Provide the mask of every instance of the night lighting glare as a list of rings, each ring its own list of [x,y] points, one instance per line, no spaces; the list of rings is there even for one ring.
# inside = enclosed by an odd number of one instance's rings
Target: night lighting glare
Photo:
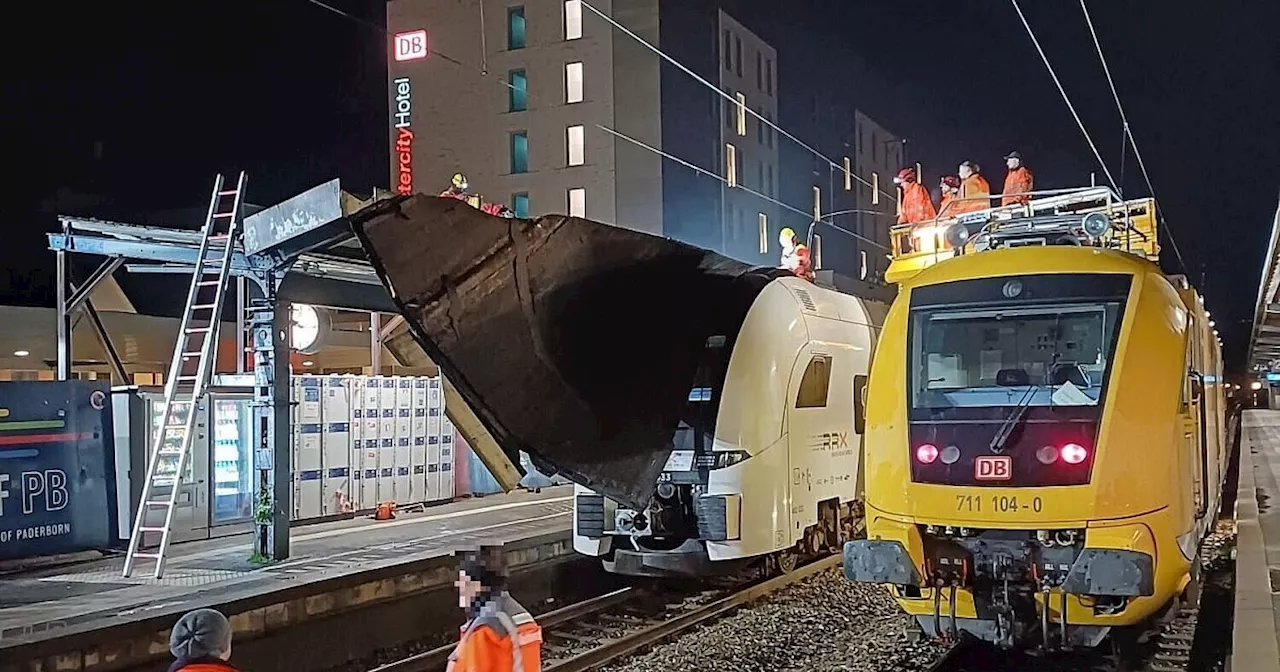
[[[31,354],[28,350],[17,350],[13,352],[13,356],[20,357],[25,357]]]

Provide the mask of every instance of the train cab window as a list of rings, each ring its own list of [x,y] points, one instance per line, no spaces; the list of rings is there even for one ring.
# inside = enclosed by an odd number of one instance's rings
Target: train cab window
[[[810,361],[805,370],[800,383],[796,403],[796,408],[817,408],[826,406],[829,388],[830,379],[831,357],[824,355],[815,355]]]
[[[1097,406],[1117,335],[1121,306],[1116,302],[961,310],[941,309],[915,312],[911,329],[912,367],[909,373],[914,408],[936,408],[1012,406]]]

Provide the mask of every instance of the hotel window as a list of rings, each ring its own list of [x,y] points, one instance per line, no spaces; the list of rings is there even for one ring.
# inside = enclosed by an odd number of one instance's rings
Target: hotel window
[[[575,126],[571,126],[567,128],[567,144],[568,166],[582,166],[585,162],[584,131],[584,126],[579,125]]]
[[[525,11],[523,6],[516,6],[508,8],[508,17],[507,46],[509,50],[521,49],[526,46],[526,30]]]
[[[528,142],[527,131],[518,131],[510,134],[510,172],[513,174],[528,172]]]
[[[763,90],[763,58],[761,52],[757,51],[756,66],[756,70],[757,90]]]
[[[819,187],[815,186],[813,188],[813,217],[814,221],[821,220],[821,191]]]
[[[582,38],[582,10],[580,0],[567,0],[564,5],[565,17],[565,40],[571,40]]]
[[[758,235],[759,243],[758,250],[760,254],[768,254],[768,219],[766,213],[758,213]]]
[[[572,63],[567,63],[565,68],[566,102],[570,104],[584,101],[584,71],[582,62],[574,62]]]
[[[773,63],[770,58],[766,63],[766,93],[771,96],[773,95]]]
[[[860,264],[860,273],[859,275],[860,279],[865,280],[868,275],[868,270],[867,263],[868,259],[866,250],[859,250]]]
[[[727,184],[730,188],[737,186],[738,182],[737,177],[738,173],[737,168],[737,154],[735,146],[731,144],[726,144],[725,161],[726,159],[725,176]]]
[[[742,77],[742,43],[739,37],[735,36],[735,51],[734,55],[735,65],[735,72],[738,77]]]
[[[813,234],[813,248],[812,252],[813,256],[813,268],[815,271],[822,268],[822,237],[818,234]]]
[[[732,50],[731,52],[732,43],[731,32],[727,29],[723,31],[723,40],[724,44],[723,48],[724,58],[724,66],[727,71],[732,71]]]
[[[764,163],[762,160],[757,162],[757,181],[755,185],[757,189],[763,190],[765,185],[764,176]]]
[[[746,104],[744,95],[740,91],[736,95],[737,104],[736,105],[736,131],[739,136],[746,136],[747,131],[746,126]]]
[[[765,128],[764,115],[762,114],[756,119],[757,131],[757,141],[761,146],[765,146]]]
[[[508,78],[509,108],[509,112],[527,111],[527,78],[525,70],[514,70],[509,72]]]
[[[843,159],[844,191],[852,191],[852,175],[850,158],[846,156]]]
[[[521,218],[527,218],[529,215],[529,206],[530,198],[527,192],[513,194],[512,199],[512,210],[515,216]]]
[[[585,189],[581,188],[568,189],[568,212],[569,216],[578,217],[585,217]]]
[[[773,167],[771,164],[766,167],[766,186],[765,193],[768,195],[777,197],[774,191],[774,184]]]

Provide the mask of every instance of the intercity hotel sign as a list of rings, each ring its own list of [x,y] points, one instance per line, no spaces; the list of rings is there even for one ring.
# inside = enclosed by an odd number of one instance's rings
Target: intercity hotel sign
[[[410,79],[406,77],[398,77],[392,81],[394,99],[391,112],[394,135],[392,153],[396,158],[396,171],[395,190],[401,194],[410,196],[413,192],[413,153],[414,133],[412,127],[412,91]],[[393,38],[394,61],[398,62],[423,59],[428,55],[426,29],[396,34]]]

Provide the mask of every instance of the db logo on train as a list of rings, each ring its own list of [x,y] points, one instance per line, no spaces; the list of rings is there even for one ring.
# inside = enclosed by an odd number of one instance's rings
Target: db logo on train
[[[975,461],[975,480],[1008,480],[1011,476],[1011,456],[978,456]]]

